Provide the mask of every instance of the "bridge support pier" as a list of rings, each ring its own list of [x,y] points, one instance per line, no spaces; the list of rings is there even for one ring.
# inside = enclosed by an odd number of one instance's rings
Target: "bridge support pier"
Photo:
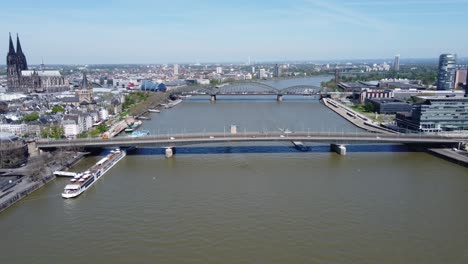
[[[174,153],[175,155],[175,147],[167,147],[165,150],[165,156],[166,158],[170,158],[173,157]]]
[[[216,100],[216,95],[211,95],[210,100],[211,102],[215,102]]]
[[[277,96],[277,100],[278,102],[282,102],[283,100],[283,95],[282,94],[278,94]]]
[[[347,151],[346,148],[346,146],[338,144],[331,144],[331,148],[330,148],[332,152],[335,152],[340,155],[345,156]]]

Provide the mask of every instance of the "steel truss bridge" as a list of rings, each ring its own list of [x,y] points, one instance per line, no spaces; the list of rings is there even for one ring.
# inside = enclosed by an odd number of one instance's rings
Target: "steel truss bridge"
[[[187,86],[174,89],[169,91],[171,94],[188,95],[213,95],[211,96],[220,95],[319,95],[321,88],[316,86],[310,85],[302,85],[292,86],[282,89],[278,89],[270,85],[259,82],[237,82],[217,87],[195,86]]]

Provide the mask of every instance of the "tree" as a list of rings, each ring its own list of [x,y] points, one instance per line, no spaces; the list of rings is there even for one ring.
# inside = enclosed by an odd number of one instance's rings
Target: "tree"
[[[375,106],[371,103],[368,102],[364,104],[364,110],[367,112],[371,112],[371,113],[375,112]]]
[[[53,138],[57,139],[62,138],[60,137],[64,135],[64,129],[62,126],[58,125],[48,125],[50,126],[45,126],[42,131],[41,136],[44,138]]]
[[[52,109],[52,113],[55,114],[58,112],[64,112],[65,110],[62,106],[58,105],[54,106]]]
[[[25,122],[30,122],[34,121],[39,120],[40,116],[39,113],[35,112],[32,113],[24,116],[21,120]]]
[[[101,124],[96,127],[96,129],[99,133],[103,133],[107,131],[108,130],[108,126],[104,123]]]

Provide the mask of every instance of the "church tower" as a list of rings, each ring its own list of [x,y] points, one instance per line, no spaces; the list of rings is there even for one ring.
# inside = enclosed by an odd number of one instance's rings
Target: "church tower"
[[[88,81],[87,77],[85,72],[83,72],[83,78],[78,91],[76,92],[79,98],[79,101],[81,105],[86,104],[92,104],[93,102],[93,92],[92,87]]]
[[[13,42],[11,37],[11,33],[10,32],[9,39],[9,51],[7,55],[7,83],[8,89],[10,92],[14,92],[20,89],[20,77],[21,71],[18,64],[18,57],[14,47]]]
[[[17,38],[16,53],[18,60],[19,72],[21,75],[21,71],[26,70],[28,70],[28,67],[26,57],[23,52],[22,49],[19,38],[18,34],[17,33]]]

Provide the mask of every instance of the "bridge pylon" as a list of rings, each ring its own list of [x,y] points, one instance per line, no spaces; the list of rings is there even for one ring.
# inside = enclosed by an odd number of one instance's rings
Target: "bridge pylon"
[[[342,156],[345,156],[347,151],[346,146],[341,144],[331,144],[330,148],[332,152],[336,152],[338,154]]]

